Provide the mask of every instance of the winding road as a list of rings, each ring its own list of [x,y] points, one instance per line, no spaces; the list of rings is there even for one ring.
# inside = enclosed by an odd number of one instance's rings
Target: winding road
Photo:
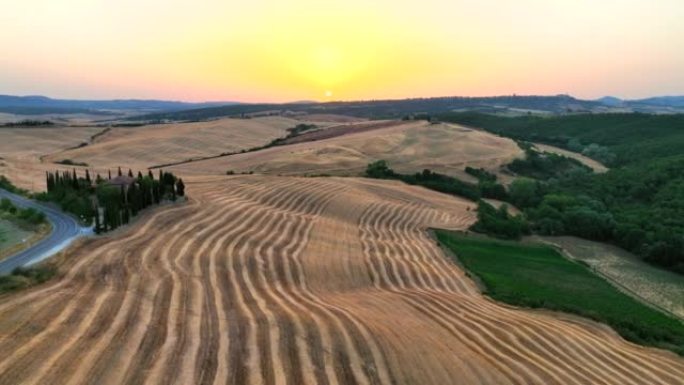
[[[0,262],[0,275],[10,274],[17,267],[30,265],[43,260],[53,255],[67,246],[75,239],[90,232],[89,228],[82,227],[74,218],[58,210],[46,206],[31,200],[4,190],[0,188],[0,199],[7,198],[13,202],[16,206],[26,208],[31,207],[41,211],[45,214],[52,227],[50,234],[34,245],[26,249],[6,258]]]

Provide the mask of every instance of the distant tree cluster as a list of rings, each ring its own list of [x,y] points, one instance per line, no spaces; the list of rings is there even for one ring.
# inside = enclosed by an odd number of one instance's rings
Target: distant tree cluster
[[[0,215],[5,218],[19,220],[30,225],[38,225],[46,222],[46,218],[45,214],[33,208],[18,208],[7,198],[2,198],[0,201]]]
[[[171,173],[160,170],[157,177],[149,170],[146,176],[138,172],[136,177],[131,169],[125,176],[119,167],[117,174],[113,178],[110,170],[106,178],[98,174],[93,179],[87,169],[83,176],[78,176],[76,170],[61,172],[46,172],[47,192],[37,196],[43,200],[58,203],[63,210],[74,214],[86,223],[94,223],[96,233],[104,232],[115,229],[122,225],[129,223],[130,219],[149,206],[157,204],[165,200],[173,201],[185,195],[185,186],[182,180]]]
[[[507,196],[505,187],[497,182],[496,176],[482,169],[467,168],[466,172],[478,178],[478,184],[469,183],[454,177],[442,174],[426,169],[419,173],[411,174],[400,174],[391,169],[385,160],[379,160],[368,164],[366,171],[366,176],[371,178],[382,179],[397,179],[409,184],[422,186],[440,192],[463,197],[477,202],[480,198],[503,199]]]
[[[5,127],[45,127],[54,126],[54,123],[52,121],[44,120],[43,121],[39,120],[21,120],[23,121],[5,123],[0,126]]]

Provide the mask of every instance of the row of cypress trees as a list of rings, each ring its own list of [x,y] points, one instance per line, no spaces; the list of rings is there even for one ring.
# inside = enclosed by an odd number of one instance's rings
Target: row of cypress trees
[[[84,176],[78,176],[76,170],[61,172],[46,172],[46,179],[48,190],[45,199],[60,204],[64,210],[73,213],[85,221],[95,224],[94,229],[97,234],[115,229],[122,225],[129,223],[130,219],[146,208],[165,200],[173,201],[185,195],[185,186],[182,180],[171,173],[160,170],[157,179],[151,169],[145,176],[139,171],[136,178],[130,168],[126,178],[123,174],[121,168],[118,168],[118,177],[113,178],[110,170],[105,180],[99,173],[93,180],[87,169]]]

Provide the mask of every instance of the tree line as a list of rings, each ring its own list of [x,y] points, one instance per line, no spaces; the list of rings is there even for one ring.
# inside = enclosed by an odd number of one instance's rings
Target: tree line
[[[37,199],[58,203],[62,209],[75,215],[85,223],[90,224],[94,223],[94,229],[97,234],[115,229],[130,222],[131,218],[146,208],[166,200],[175,201],[179,197],[185,196],[185,186],[183,181],[171,173],[159,170],[157,178],[150,169],[146,175],[139,171],[136,176],[130,168],[125,176],[120,167],[114,178],[110,170],[105,178],[98,174],[93,177],[87,169],[83,175],[78,175],[75,169],[71,171],[46,172],[47,192],[38,195]]]
[[[552,117],[529,116],[512,118],[472,113],[442,115],[445,120],[480,127],[492,132],[515,139],[547,143],[582,153],[613,167],[607,173],[599,174],[547,157],[519,161],[517,173],[531,178],[518,178],[508,188],[509,202],[524,211],[532,231],[542,234],[557,235],[571,235],[614,244],[633,253],[654,264],[684,274],[684,115],[614,114],[593,114]]]

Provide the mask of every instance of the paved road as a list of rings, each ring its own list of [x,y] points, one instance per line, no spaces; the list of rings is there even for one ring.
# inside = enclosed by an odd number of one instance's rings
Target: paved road
[[[40,241],[31,247],[0,261],[0,275],[8,274],[17,267],[30,265],[43,260],[53,255],[70,244],[73,240],[82,235],[89,233],[91,229],[82,227],[76,220],[60,211],[4,190],[0,188],[0,199],[7,198],[11,200],[16,206],[25,208],[32,207],[45,213],[46,216],[52,227],[51,233]]]

